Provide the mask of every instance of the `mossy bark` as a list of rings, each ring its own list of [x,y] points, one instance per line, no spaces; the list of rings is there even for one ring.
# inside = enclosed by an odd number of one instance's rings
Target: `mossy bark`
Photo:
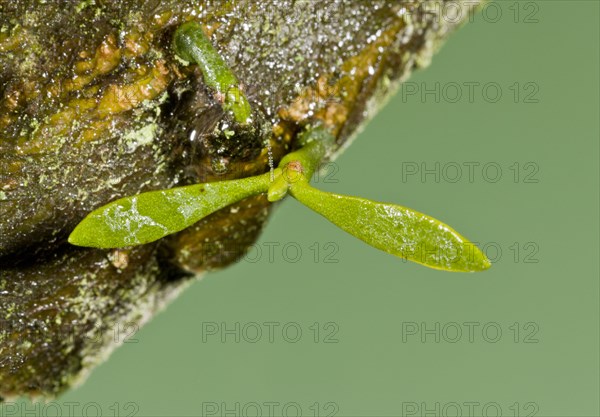
[[[414,68],[425,65],[436,46],[460,22],[453,16],[444,16],[443,2],[390,0],[355,1],[313,0],[166,1],[150,0],[41,2],[32,0],[0,2],[0,397],[55,396],[79,380],[118,343],[111,329],[132,322],[139,326],[203,271],[223,267],[238,259],[259,235],[271,207],[265,196],[254,197],[212,215],[188,229],[156,243],[116,251],[74,248],[65,241],[70,231],[90,211],[114,199],[144,191],[201,182],[244,177],[268,171],[270,156],[276,162],[295,147],[296,133],[317,120],[333,130],[340,150]],[[213,92],[205,86],[199,69],[176,58],[171,48],[171,36],[179,24],[196,18],[237,76],[259,118],[258,127],[232,136],[223,130],[227,118]],[[464,1],[462,17],[467,17],[473,1]]]

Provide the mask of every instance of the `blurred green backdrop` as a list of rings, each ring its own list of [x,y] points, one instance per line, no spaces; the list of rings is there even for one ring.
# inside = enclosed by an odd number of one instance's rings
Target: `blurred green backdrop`
[[[58,399],[59,408],[84,414],[163,416],[286,415],[325,416],[484,416],[599,416],[599,93],[599,3],[595,1],[509,1],[490,5],[448,40],[427,70],[417,72],[349,148],[318,180],[320,188],[406,205],[439,218],[480,244],[495,263],[491,271],[472,275],[446,273],[405,262],[366,246],[290,199],[277,209],[260,241],[242,262],[224,271],[206,275],[143,329],[127,337],[131,329],[124,329],[126,343],[79,388]],[[42,405],[39,414],[54,415],[56,408]]]

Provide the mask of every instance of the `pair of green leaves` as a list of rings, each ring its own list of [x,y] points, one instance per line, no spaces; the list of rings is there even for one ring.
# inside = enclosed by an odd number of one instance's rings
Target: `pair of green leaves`
[[[309,180],[333,140],[327,131],[317,128],[308,131],[301,140],[302,148],[285,156],[273,176],[269,173],[249,178],[179,187],[167,190],[149,192],[117,200],[90,213],[75,229],[69,237],[69,242],[76,245],[103,248],[114,248],[148,243],[185,229],[206,216],[252,195],[267,193],[270,201],[277,201],[289,194],[342,229],[374,247],[389,253],[436,269],[467,272],[484,270],[490,267],[490,262],[480,250],[450,227],[431,217],[402,206],[325,192],[314,188],[309,184]]]

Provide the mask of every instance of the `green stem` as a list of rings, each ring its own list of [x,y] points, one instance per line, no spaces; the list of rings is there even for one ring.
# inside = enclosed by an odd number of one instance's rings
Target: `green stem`
[[[318,167],[322,159],[333,146],[335,139],[325,128],[319,126],[310,128],[299,137],[299,140],[301,148],[284,156],[279,164],[279,168],[276,170],[274,179],[269,187],[268,196],[269,201],[273,202],[281,199],[286,195],[288,190],[296,183],[308,183],[310,179]]]
[[[204,80],[208,87],[216,91],[223,99],[223,109],[232,111],[237,123],[246,124],[251,116],[252,109],[247,98],[240,88],[240,84],[237,78],[207,37],[199,23],[191,21],[180,26],[175,33],[173,43],[174,49],[178,56],[186,61],[197,63],[203,74]]]

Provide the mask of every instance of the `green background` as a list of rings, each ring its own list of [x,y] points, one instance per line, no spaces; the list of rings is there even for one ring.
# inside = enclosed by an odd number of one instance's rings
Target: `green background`
[[[500,409],[503,416],[599,416],[599,123],[599,3],[595,1],[545,1],[516,3],[520,15],[515,18],[515,2],[501,2],[502,17],[495,23],[492,8],[453,35],[426,70],[416,72],[409,81],[420,92],[411,96],[406,88],[395,96],[318,182],[320,188],[404,205],[435,216],[486,247],[495,266],[481,275],[444,273],[406,262],[364,245],[291,199],[277,209],[258,244],[241,264],[205,276],[141,330],[94,372],[86,383],[57,400],[64,411],[70,401],[82,406],[97,403],[107,415],[128,415],[132,401],[139,409],[136,415],[175,416],[209,415],[210,406],[217,407],[216,415],[257,415],[253,403],[261,405],[263,415],[269,415],[269,401],[279,416],[285,404],[291,416],[296,403],[305,415],[370,416],[413,415],[494,415]],[[203,331],[213,324],[233,328],[240,323],[241,342],[221,332],[213,336]],[[278,322],[271,344],[264,322]],[[434,169],[439,162],[439,182],[432,173],[421,178],[422,168]],[[422,89],[435,89],[439,82],[439,103],[432,93],[421,98]],[[471,102],[465,82],[479,82]],[[264,331],[257,343],[250,343],[255,333],[254,322]],[[453,104],[456,84],[461,85],[462,98]],[[495,86],[499,86],[503,96],[494,104]],[[299,341],[292,344],[297,326],[303,331]],[[471,180],[465,163],[476,163]],[[416,166],[420,173],[408,176],[405,171]],[[273,258],[269,260],[268,245],[274,245]],[[455,182],[457,164],[463,175]],[[481,86],[494,82],[484,95]],[[299,246],[303,254],[292,263]],[[503,174],[494,182],[498,166]]]

